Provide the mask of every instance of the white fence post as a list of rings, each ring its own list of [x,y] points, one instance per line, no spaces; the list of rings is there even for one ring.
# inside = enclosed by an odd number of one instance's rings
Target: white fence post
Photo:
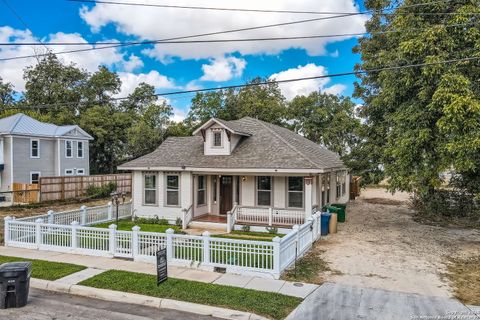
[[[296,248],[297,254],[301,253],[298,251],[300,251],[299,244],[299,227],[298,225],[294,225],[292,228],[293,232],[297,233],[295,234],[296,240],[295,239],[296,244]]]
[[[268,222],[269,226],[272,226],[273,218],[273,208],[271,207],[269,207],[269,213]]]
[[[112,202],[108,202],[107,207],[108,205],[107,210],[107,216],[109,221],[113,219],[113,209],[112,205],[113,206]]]
[[[277,236],[272,239],[273,249],[273,271],[275,279],[279,279],[280,278],[281,270],[281,263],[280,252],[281,238]]]
[[[35,231],[36,237],[35,237],[37,249],[39,248],[42,242],[41,235],[41,224],[43,223],[43,219],[39,218],[35,220],[36,226],[35,224],[35,228],[36,232]]]
[[[174,230],[170,228],[166,230],[166,241],[167,257],[167,261],[171,261],[173,258],[173,249],[174,251],[173,244],[173,238]]]
[[[82,212],[81,213],[81,221],[80,223],[82,226],[86,224],[87,218],[87,207],[83,205],[80,208]]]
[[[227,233],[231,233],[232,230],[231,225],[232,220],[233,216],[232,218],[232,213],[233,212],[229,211],[227,213]]]
[[[4,218],[4,245],[7,246],[8,246],[10,238],[9,228],[9,224],[12,219],[10,216],[8,216]]]
[[[49,210],[47,213],[48,217],[47,220],[49,224],[54,224],[54,212],[53,210]]]
[[[187,209],[182,209],[182,229],[186,229],[187,228],[187,224],[186,217]]]
[[[313,217],[309,217],[306,221],[310,223],[310,234],[311,238],[310,240],[310,244],[313,244],[314,240],[315,242],[314,225],[313,226],[314,222],[314,218]]]
[[[202,234],[203,240],[203,263],[205,264],[209,264],[210,262],[210,233],[207,231],[206,231]]]
[[[112,255],[113,256],[115,255],[116,245],[116,233],[117,225],[113,224],[109,225],[109,251]]]
[[[140,231],[140,227],[136,225],[132,228],[132,251],[133,259],[136,260],[134,259],[138,256],[139,250],[138,232]]]
[[[72,250],[76,250],[78,246],[77,239],[77,228],[79,225],[80,224],[76,221],[73,221],[71,224],[72,229],[71,236],[71,246]]]

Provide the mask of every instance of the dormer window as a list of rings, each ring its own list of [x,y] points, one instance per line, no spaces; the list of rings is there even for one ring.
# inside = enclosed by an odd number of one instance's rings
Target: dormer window
[[[222,147],[222,132],[220,131],[214,131],[213,134],[213,146],[216,147]]]

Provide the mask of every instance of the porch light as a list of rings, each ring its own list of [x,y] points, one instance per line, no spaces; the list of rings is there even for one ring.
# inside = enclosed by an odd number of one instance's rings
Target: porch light
[[[242,176],[242,182],[246,181],[247,179],[247,177],[246,176]]]

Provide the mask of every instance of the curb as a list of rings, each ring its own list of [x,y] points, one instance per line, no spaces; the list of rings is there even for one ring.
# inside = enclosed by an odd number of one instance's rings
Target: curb
[[[126,300],[130,304],[145,306],[160,309],[170,309],[202,315],[232,320],[267,320],[267,318],[251,313],[224,308],[168,299],[153,297],[130,293],[96,288],[78,285],[70,285],[46,280],[30,278],[30,287],[37,289],[63,293],[108,301],[125,303]]]

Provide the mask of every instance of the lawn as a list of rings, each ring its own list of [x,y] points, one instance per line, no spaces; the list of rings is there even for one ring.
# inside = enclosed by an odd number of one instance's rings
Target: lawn
[[[149,232],[154,232],[165,233],[167,229],[171,228],[177,233],[182,233],[181,228],[175,225],[162,224],[148,223],[136,223],[130,220],[119,220],[117,227],[117,230],[131,231],[133,227],[137,225],[140,227],[140,231]],[[103,228],[108,228],[112,223],[115,224],[115,222],[107,222],[105,223],[101,223],[93,225],[90,227]]]
[[[171,278],[157,286],[156,281],[156,276],[131,272],[111,270],[79,283],[83,285],[98,288],[115,290],[140,294],[161,298],[165,298],[221,307],[254,313],[276,319],[283,319],[295,308],[301,303],[302,299],[283,295],[282,294],[259,291],[248,289]]]
[[[281,238],[282,237],[286,235],[282,234],[276,234],[261,232],[253,232],[237,231],[233,231],[229,234],[223,234],[213,235],[211,236],[220,238],[239,239],[245,240],[264,241],[272,241],[273,238],[277,236]]]
[[[327,271],[337,274],[341,274],[337,271],[329,269],[328,263],[320,256],[324,251],[314,247],[295,263],[295,265],[286,270],[282,276],[282,280],[292,281],[312,283],[318,284],[322,284],[324,280],[321,275],[323,273]]]
[[[15,257],[0,256],[0,264],[10,262],[14,262],[27,261],[32,262],[32,273],[31,277],[40,279],[49,280],[56,280],[85,269],[87,268],[83,266],[65,263],[53,262],[41,260],[27,259]]]
[[[474,257],[464,259],[454,258],[450,258],[447,264],[447,277],[452,284],[455,297],[466,304],[476,305],[480,305],[480,256]]]

